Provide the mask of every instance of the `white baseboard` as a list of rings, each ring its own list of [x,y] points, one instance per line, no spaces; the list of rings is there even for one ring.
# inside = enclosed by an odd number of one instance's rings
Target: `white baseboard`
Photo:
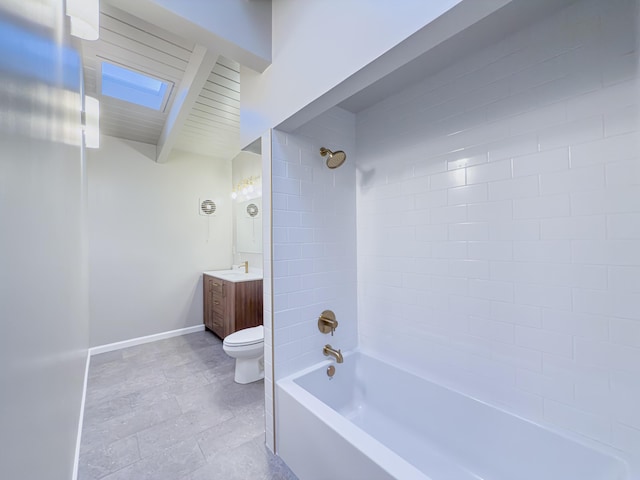
[[[83,386],[80,410],[79,416],[77,436],[72,480],[77,480],[78,478],[79,459],[83,424],[86,395],[90,362],[91,355],[90,351],[87,351]]]
[[[169,338],[197,332],[205,330],[204,324],[165,332],[147,336],[135,338],[119,342],[93,347],[89,349],[90,356],[108,352],[130,347]]]

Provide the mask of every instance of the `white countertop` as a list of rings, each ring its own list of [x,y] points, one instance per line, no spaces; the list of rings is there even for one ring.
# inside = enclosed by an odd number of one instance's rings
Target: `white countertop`
[[[203,274],[216,277],[226,281],[235,282],[239,282],[259,280],[263,280],[263,275],[262,271],[251,271],[248,273],[244,273],[244,269],[239,269],[227,270],[205,271]]]

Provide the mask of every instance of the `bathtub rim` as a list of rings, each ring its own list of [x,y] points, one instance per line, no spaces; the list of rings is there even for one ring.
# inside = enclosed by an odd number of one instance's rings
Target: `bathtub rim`
[[[294,381],[298,378],[319,369],[324,369],[328,366],[335,363],[333,360],[322,360],[316,364],[312,365],[281,379],[276,382],[276,399],[278,394],[277,389],[281,388],[285,393],[297,399],[302,399],[303,406],[308,410],[310,414],[322,421],[333,431],[347,440],[349,444],[369,458],[388,474],[395,478],[409,478],[421,480],[433,480],[425,474],[378,440],[368,434],[307,390]],[[352,356],[361,352],[356,349],[342,354],[345,360]],[[330,422],[326,421],[327,417],[331,418]]]
[[[507,406],[493,403],[457,389],[453,386],[443,382],[438,376],[410,369],[405,366],[386,357],[377,355],[375,351],[359,347],[343,353],[344,361],[353,356],[366,356],[412,375],[421,380],[432,383],[440,387],[511,416],[528,424],[542,428],[563,438],[577,443],[621,462],[626,474],[624,480],[640,480],[640,455],[636,456],[613,446],[605,444],[576,432],[551,424],[544,420],[534,420],[524,417],[520,414],[511,410]],[[286,376],[276,382],[276,386],[281,388],[291,396],[300,396],[305,400],[311,402],[304,405],[311,405],[315,409],[307,408],[311,414],[320,419],[326,418],[321,413],[336,421],[337,425],[328,424],[333,431],[340,434],[347,431],[349,441],[353,440],[356,435],[367,437],[371,444],[364,450],[358,446],[353,445],[364,454],[373,458],[387,458],[401,461],[413,470],[391,471],[386,467],[380,467],[397,478],[406,478],[398,475],[410,473],[415,477],[420,474],[426,480],[431,480],[429,476],[422,472],[376,439],[365,432],[296,382],[298,378],[336,363],[332,360],[321,360],[321,361]],[[382,456],[372,457],[369,453]]]

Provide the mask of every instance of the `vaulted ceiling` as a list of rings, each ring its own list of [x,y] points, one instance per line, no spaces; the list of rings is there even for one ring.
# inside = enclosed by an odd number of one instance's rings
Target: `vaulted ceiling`
[[[85,88],[86,94],[98,98],[100,102],[100,126],[101,134],[162,146],[171,125],[174,103],[183,101],[181,87],[195,88],[188,82],[193,66],[189,66],[194,56],[195,44],[121,10],[102,2],[101,8],[99,41],[82,41]],[[173,141],[169,147],[215,157],[232,158],[240,149],[240,65],[236,62],[218,55],[212,68],[205,67],[203,82],[195,82],[198,91],[191,93],[193,100],[182,113],[184,119],[173,133]],[[164,107],[159,111],[101,95],[100,74],[102,60],[168,82],[171,92]]]

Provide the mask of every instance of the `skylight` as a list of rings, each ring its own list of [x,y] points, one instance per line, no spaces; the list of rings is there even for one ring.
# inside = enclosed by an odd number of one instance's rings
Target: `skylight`
[[[102,81],[101,94],[156,110],[161,110],[164,104],[167,91],[169,87],[168,83],[128,69],[106,62],[102,62]]]

